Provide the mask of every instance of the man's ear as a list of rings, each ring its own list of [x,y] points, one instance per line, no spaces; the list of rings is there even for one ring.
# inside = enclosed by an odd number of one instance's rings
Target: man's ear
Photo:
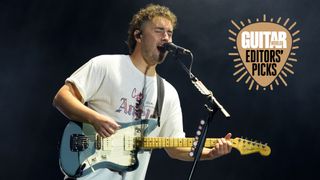
[[[142,31],[139,30],[135,30],[134,33],[135,40],[138,42],[141,42],[141,39]]]

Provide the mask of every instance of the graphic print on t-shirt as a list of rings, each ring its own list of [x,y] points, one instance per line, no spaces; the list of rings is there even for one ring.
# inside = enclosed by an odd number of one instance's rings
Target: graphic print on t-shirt
[[[152,102],[148,101],[145,101],[144,103],[144,97],[142,92],[138,92],[138,91],[135,87],[132,91],[130,99],[129,99],[126,97],[122,97],[120,100],[120,104],[118,108],[117,107],[116,112],[126,114],[124,115],[132,116],[133,119],[149,119],[154,109],[154,105]],[[135,104],[130,104],[130,103],[133,98],[135,102]]]

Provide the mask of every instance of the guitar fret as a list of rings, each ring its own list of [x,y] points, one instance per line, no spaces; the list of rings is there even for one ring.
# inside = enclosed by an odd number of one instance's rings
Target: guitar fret
[[[156,139],[152,138],[152,145],[154,148],[155,144],[155,140]]]
[[[156,148],[157,147],[159,146],[158,142],[158,138],[154,138]]]
[[[165,147],[166,143],[166,139],[165,138],[161,138],[162,142],[162,147]]]
[[[192,145],[193,140],[189,138],[188,139],[188,147],[191,147]]]

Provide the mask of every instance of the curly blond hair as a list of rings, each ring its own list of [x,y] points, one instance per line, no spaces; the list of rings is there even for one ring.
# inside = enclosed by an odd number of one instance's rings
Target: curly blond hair
[[[127,42],[130,54],[132,53],[135,47],[136,43],[134,32],[137,30],[141,30],[142,25],[146,22],[151,20],[155,17],[162,17],[166,18],[171,21],[173,28],[177,27],[176,26],[177,18],[173,12],[171,12],[169,8],[164,6],[152,4],[148,4],[145,8],[141,9],[133,16],[131,21],[129,25],[128,36]]]

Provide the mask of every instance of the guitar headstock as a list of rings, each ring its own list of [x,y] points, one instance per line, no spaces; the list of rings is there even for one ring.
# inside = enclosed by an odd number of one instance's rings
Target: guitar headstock
[[[266,144],[259,143],[255,141],[251,141],[246,139],[240,138],[239,139],[238,137],[231,140],[232,146],[233,147],[237,149],[240,153],[241,155],[245,155],[259,152],[262,156],[269,156],[271,152],[271,148]]]

